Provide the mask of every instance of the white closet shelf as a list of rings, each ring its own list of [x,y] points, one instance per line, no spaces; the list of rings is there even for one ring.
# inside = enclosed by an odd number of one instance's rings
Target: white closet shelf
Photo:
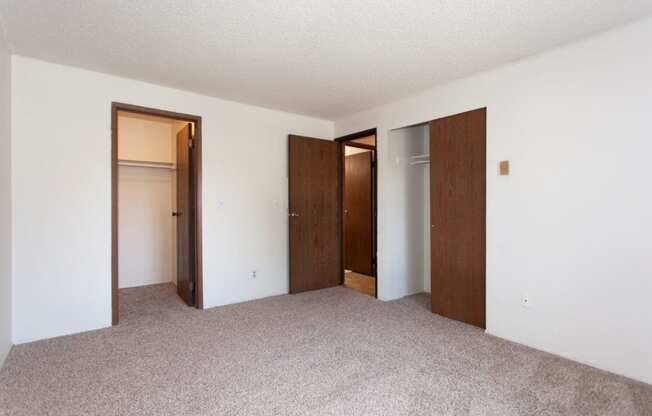
[[[150,168],[154,168],[176,170],[176,165],[172,162],[149,161],[126,159],[118,159],[118,165],[123,166],[141,167]]]

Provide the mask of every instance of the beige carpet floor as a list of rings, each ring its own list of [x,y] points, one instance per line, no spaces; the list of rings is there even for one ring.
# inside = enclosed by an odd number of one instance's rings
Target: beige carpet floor
[[[335,415],[339,416],[360,415],[652,415],[652,386],[641,384],[544,353],[484,335],[480,330],[430,314],[425,294],[387,303],[342,287],[295,295],[281,296],[202,311],[186,307],[175,295],[174,287],[163,285],[121,291],[121,324],[117,327],[21,345],[13,348],[0,375],[0,415]]]

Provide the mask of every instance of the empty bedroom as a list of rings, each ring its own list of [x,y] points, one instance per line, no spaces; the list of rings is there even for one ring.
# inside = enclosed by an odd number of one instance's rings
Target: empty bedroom
[[[0,415],[244,415],[467,415],[652,416],[652,267],[649,237],[652,233],[652,128],[652,4],[649,0],[493,1],[454,0],[358,1],[0,0]]]

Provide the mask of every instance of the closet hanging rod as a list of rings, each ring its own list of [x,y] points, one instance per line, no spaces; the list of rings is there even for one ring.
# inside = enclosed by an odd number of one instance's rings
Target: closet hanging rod
[[[176,169],[175,163],[169,162],[147,161],[138,160],[122,159],[118,159],[118,165],[123,166],[140,167],[151,168],[168,169],[172,170]]]
[[[409,163],[409,164],[413,166],[416,165],[430,164],[430,160],[420,160],[416,161],[413,161]]]
[[[418,155],[412,156],[408,158],[408,164],[411,165],[416,165],[429,164],[430,162],[430,155],[428,154],[422,154]]]

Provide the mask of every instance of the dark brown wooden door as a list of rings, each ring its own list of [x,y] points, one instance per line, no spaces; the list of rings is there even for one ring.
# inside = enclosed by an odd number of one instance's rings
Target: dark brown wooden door
[[[289,135],[289,209],[290,293],[296,293],[341,285],[342,273],[342,253],[341,242],[342,238],[341,181],[341,161],[340,144],[332,141]]]
[[[437,314],[477,326],[486,328],[485,305],[485,214],[486,172],[486,109],[479,109],[430,122],[431,250],[431,283],[432,311]]]
[[[192,196],[193,188],[191,170],[192,164],[191,133],[191,124],[188,124],[177,133],[176,158],[176,188],[177,206],[176,210],[177,228],[177,290],[180,297],[191,307],[194,303],[194,283],[195,279],[194,262],[194,222],[193,218],[194,208]]]
[[[373,190],[372,173],[372,151],[350,155],[345,157],[344,181],[344,249],[345,268],[362,274],[373,275],[373,217],[372,194]]]

